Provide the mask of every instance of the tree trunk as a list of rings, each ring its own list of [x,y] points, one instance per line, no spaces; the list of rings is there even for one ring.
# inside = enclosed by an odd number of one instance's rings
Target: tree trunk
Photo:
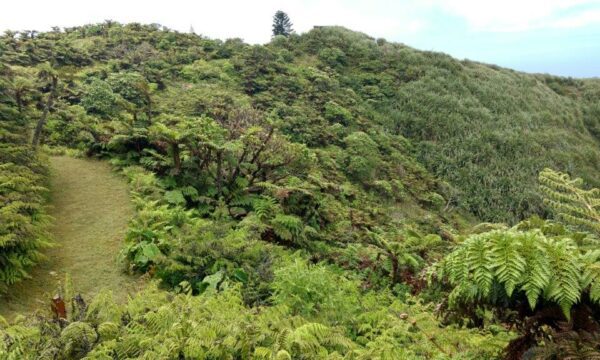
[[[148,94],[146,99],[147,103],[146,112],[147,119],[149,123],[152,123],[152,101],[150,96]]]
[[[16,92],[15,97],[16,102],[17,104],[18,112],[21,113],[22,113],[23,103],[22,96],[20,92]]]
[[[174,171],[175,175],[179,175],[181,172],[181,157],[179,145],[178,143],[173,143],[172,146],[172,153],[174,165]]]
[[[217,187],[217,192],[219,196],[221,195],[222,183],[222,159],[223,151],[224,150],[220,149],[217,152],[216,156],[217,162],[216,179]]]
[[[54,99],[56,95],[56,90],[58,78],[54,77],[52,78],[51,89],[48,98],[41,117],[38,121],[33,134],[32,145],[34,148],[38,146],[40,142],[41,135],[47,120],[48,115],[53,105]]]
[[[392,268],[391,281],[392,279],[392,285],[394,285],[400,282],[399,263],[398,257],[393,254],[394,253],[389,252],[388,255],[390,257]]]

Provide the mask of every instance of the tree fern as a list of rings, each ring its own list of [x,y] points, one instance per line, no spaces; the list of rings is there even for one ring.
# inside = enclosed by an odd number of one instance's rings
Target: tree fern
[[[445,277],[456,287],[454,293],[457,299],[468,302],[477,299],[492,301],[491,286],[496,282],[502,286],[506,297],[493,301],[515,301],[520,295],[514,298],[513,293],[523,291],[532,310],[541,299],[554,302],[561,307],[567,317],[572,304],[577,303],[584,289],[579,285],[582,274],[582,260],[574,243],[567,239],[553,240],[536,231],[523,232],[511,231],[496,231],[472,236],[444,260],[438,274]]]
[[[500,233],[492,239],[492,246],[489,252],[490,260],[495,275],[498,281],[503,284],[506,292],[510,298],[515,288],[520,282],[524,273],[526,265],[525,259],[522,256],[520,250],[521,245],[519,241],[515,241],[515,237],[511,236],[506,233]]]
[[[73,322],[63,329],[61,335],[61,339],[64,343],[65,353],[74,358],[79,358],[84,357],[87,353],[91,351],[94,345],[98,339],[98,335],[95,330],[90,324],[83,322]]]
[[[596,303],[600,304],[600,250],[593,250],[585,253],[582,257],[582,261],[583,273],[581,279],[581,285],[584,289],[589,287],[589,295],[591,300]]]
[[[302,242],[304,239],[304,224],[301,219],[292,215],[278,214],[269,221],[276,235],[282,239],[286,241]]]
[[[568,224],[582,228],[600,235],[600,189],[595,189],[586,190],[582,188],[583,181],[579,178],[571,179],[569,175],[548,169],[544,169],[539,175],[540,189],[545,197],[544,201],[555,213],[557,217]]]
[[[522,288],[525,292],[530,308],[534,309],[536,306],[540,296],[550,283],[552,275],[551,265],[549,259],[544,256],[539,256],[537,255],[547,243],[537,241],[536,233],[529,233],[523,238],[522,247],[522,253],[526,261],[527,265],[525,272],[525,280],[522,286]]]
[[[261,196],[263,197],[253,199],[252,204],[253,209],[256,214],[261,220],[266,219],[270,219],[280,208],[279,204],[274,198],[267,196]]]
[[[4,84],[5,79],[0,76],[0,291],[6,291],[8,286],[28,277],[30,268],[44,258],[41,249],[50,245],[50,238],[47,228],[50,219],[46,214],[44,209],[45,197],[47,190],[44,186],[47,181],[47,171],[44,160],[29,144],[29,133],[25,130],[29,121],[21,111],[16,111],[12,93],[6,91]],[[11,72],[5,72],[4,65],[0,65],[0,73],[5,74]]]
[[[578,302],[581,296],[582,289],[580,284],[581,268],[581,262],[576,249],[573,243],[567,240],[562,240],[546,247],[545,256],[548,257],[551,269],[553,269],[551,280],[546,290],[545,296],[554,301],[560,306],[567,318],[570,318],[570,310],[573,305]]]
[[[562,333],[566,324],[566,329],[576,331],[588,330],[590,326],[600,326],[600,321],[595,315],[600,309],[600,250],[582,252],[573,240],[562,235],[555,238],[547,237],[539,230],[520,231],[511,229],[493,231],[472,236],[462,243],[439,264],[436,271],[438,278],[445,279],[452,288],[449,297],[450,310],[463,316],[476,317],[477,310],[493,310],[501,320],[516,324],[521,334],[507,347],[507,351],[520,354],[535,344],[549,328]]]
[[[489,243],[483,238],[476,238],[467,250],[465,255],[467,258],[469,265],[464,270],[457,272],[464,276],[466,271],[471,272],[475,283],[481,291],[483,297],[489,296],[492,286],[494,278],[492,261],[493,257],[488,250]]]

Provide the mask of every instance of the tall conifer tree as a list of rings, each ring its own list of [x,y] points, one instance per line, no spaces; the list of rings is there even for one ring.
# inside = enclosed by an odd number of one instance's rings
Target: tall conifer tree
[[[273,32],[273,36],[281,35],[285,36],[289,36],[293,32],[292,25],[293,25],[290,20],[288,16],[285,12],[279,10],[275,14],[273,18],[273,27],[272,25]]]

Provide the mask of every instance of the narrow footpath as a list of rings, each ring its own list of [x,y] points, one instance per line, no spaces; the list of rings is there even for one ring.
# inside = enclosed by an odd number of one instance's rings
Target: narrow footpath
[[[87,300],[104,288],[112,290],[116,300],[124,301],[128,294],[135,291],[136,281],[134,277],[124,274],[117,263],[117,256],[121,248],[129,219],[133,216],[134,209],[128,194],[126,181],[111,171],[110,166],[103,161],[78,159],[67,157],[51,157],[51,195],[49,213],[54,219],[52,229],[56,246],[44,251],[48,259],[30,271],[32,278],[11,287],[9,298],[0,298],[0,315],[10,320],[18,313],[28,313],[38,310],[47,311],[50,306],[50,300],[57,290],[60,283],[64,283],[65,275],[69,274],[72,280],[74,290],[82,295]]]

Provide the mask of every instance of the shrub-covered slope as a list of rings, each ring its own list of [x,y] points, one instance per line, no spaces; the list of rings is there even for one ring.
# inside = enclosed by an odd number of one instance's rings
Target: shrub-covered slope
[[[532,214],[546,214],[537,185],[537,173],[547,166],[583,177],[588,185],[597,185],[600,166],[599,83],[594,80],[577,80],[525,74],[420,51],[336,27],[319,27],[303,35],[277,36],[267,45],[249,45],[235,39],[223,41],[170,31],[159,26],[108,22],[42,33],[22,32],[0,37],[0,58],[13,73],[6,95],[13,107],[27,109],[22,134],[33,133],[44,145],[76,148],[88,155],[110,160],[129,180],[137,212],[129,225],[121,258],[130,270],[158,278],[170,294],[158,290],[119,306],[100,295],[87,309],[77,298],[65,321],[47,321],[4,327],[4,351],[16,357],[38,350],[74,359],[89,353],[99,358],[144,356],[270,358],[406,358],[457,357],[462,350],[475,359],[497,356],[512,335],[489,312],[492,306],[460,317],[459,323],[483,328],[467,331],[435,322],[431,315],[453,282],[427,287],[425,269],[451,251],[469,225],[478,220],[514,223]],[[596,239],[564,227],[559,235],[594,243]],[[504,247],[494,250],[500,274],[512,258],[499,253]],[[528,340],[525,351],[548,335],[542,332]],[[596,206],[596,197],[568,203]],[[553,223],[542,223],[538,228],[558,229]],[[577,190],[575,194],[596,194],[597,190]],[[509,241],[511,232],[503,232],[497,238]],[[472,231],[504,227],[488,224]],[[546,201],[554,211],[565,207]],[[580,256],[575,246],[567,256]],[[555,238],[536,237],[542,244]],[[161,343],[167,332],[176,334]],[[220,300],[230,308],[215,306]]]
[[[459,205],[483,220],[513,222],[528,215],[544,211],[535,184],[536,174],[546,166],[572,172],[597,186],[600,155],[598,150],[600,83],[593,80],[577,80],[525,74],[467,61],[457,61],[443,54],[424,52],[336,27],[320,27],[300,36],[276,37],[266,46],[249,46],[237,40],[217,41],[136,24],[122,26],[111,22],[41,34],[21,33],[20,38],[4,35],[0,44],[3,60],[14,65],[33,66],[47,61],[63,71],[66,88],[72,92],[61,97],[68,107],[49,122],[50,143],[71,143],[73,135],[82,143],[100,145],[111,137],[101,119],[108,120],[125,111],[137,122],[152,122],[153,113],[164,112],[188,116],[207,116],[226,123],[230,110],[249,105],[277,117],[279,130],[291,140],[319,149],[350,179],[397,193],[404,191],[420,195],[431,181],[420,179],[421,172],[405,160],[409,151],[432,173],[448,183],[438,189],[451,205]],[[85,118],[82,107],[94,118],[95,132],[82,123]],[[391,182],[392,178],[405,181],[404,189]],[[123,137],[122,130],[110,125],[111,132]]]

